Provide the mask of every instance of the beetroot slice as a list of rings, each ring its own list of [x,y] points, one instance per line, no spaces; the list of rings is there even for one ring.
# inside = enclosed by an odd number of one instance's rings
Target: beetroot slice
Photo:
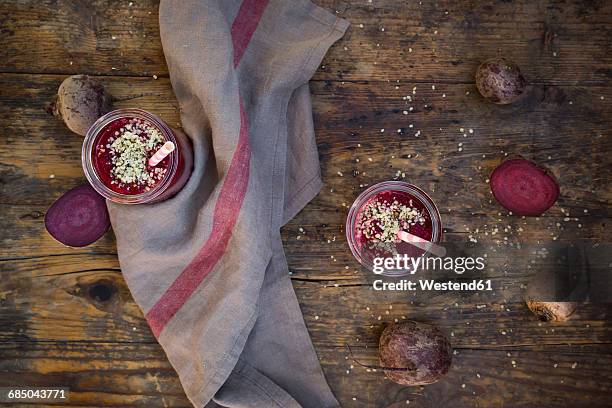
[[[495,198],[502,206],[518,215],[533,216],[541,215],[553,205],[559,196],[559,187],[554,178],[549,175],[546,171],[530,161],[523,159],[512,159],[504,162],[494,170],[490,178],[490,187]]]
[[[45,226],[50,235],[62,244],[72,247],[81,247],[86,246],[96,241],[103,236],[110,226],[109,216],[104,198],[95,191],[90,185],[86,184],[72,189],[61,196],[47,211],[45,217]]]

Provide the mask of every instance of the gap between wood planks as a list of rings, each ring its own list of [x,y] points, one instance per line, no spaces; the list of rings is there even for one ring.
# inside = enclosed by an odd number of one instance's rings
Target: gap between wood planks
[[[146,78],[153,79],[152,75],[134,75],[116,74],[83,72],[28,72],[4,70],[0,70],[0,75],[12,75],[29,76],[33,75],[42,76],[52,76],[65,77],[75,75],[86,75],[94,77],[137,79],[142,79]],[[528,81],[528,83],[534,85],[544,85],[554,87],[572,86],[575,87],[610,87],[610,81],[564,81],[560,82],[536,81]],[[476,85],[474,80],[467,81],[445,80],[432,79],[430,80],[404,78],[403,76],[401,80],[405,84],[437,84],[460,85]],[[327,83],[348,83],[363,84],[392,83],[396,80],[383,80],[379,79],[369,80],[362,79],[358,80],[354,79],[312,79],[308,82]],[[169,74],[159,74],[156,79],[169,79]]]
[[[496,345],[494,344],[477,348],[470,346],[455,345],[452,349],[467,351],[535,351],[548,352],[546,349],[579,347],[584,346],[593,346],[597,347],[601,346],[612,345],[612,342],[560,342],[556,343],[550,343],[534,344],[526,343],[507,345]],[[111,341],[89,340],[85,339],[81,340],[20,340],[0,341],[0,344],[5,345],[17,344],[20,345],[28,344],[51,345],[53,346],[58,345],[82,344],[93,345],[134,345],[147,344],[154,345],[159,344],[156,340],[128,341]],[[322,349],[333,349],[346,350],[346,344],[341,345],[330,343],[317,343],[315,346]],[[356,350],[367,351],[376,350],[372,344],[351,344],[351,348]]]
[[[304,277],[291,275],[290,279],[296,282],[322,284],[325,287],[333,288],[362,287],[370,287],[373,283],[360,281],[361,280],[359,276],[353,276],[333,278],[327,277]],[[32,277],[31,279],[35,279],[47,277],[52,277],[63,276],[93,272],[108,272],[121,274],[121,268],[91,268],[89,269],[77,270],[65,272],[37,275]],[[481,276],[480,279],[489,279],[493,281],[504,279],[506,277],[494,276]],[[17,260],[31,260],[27,258],[20,258]],[[4,260],[0,259],[0,262],[11,262],[8,260]],[[456,279],[460,279],[459,275]]]
[[[114,252],[109,253],[105,252],[66,252],[68,253],[50,254],[46,254],[29,256],[13,257],[0,257],[0,262],[9,261],[23,261],[32,260],[50,257],[73,256],[81,256],[79,255],[88,256],[109,256],[116,257],[118,253]]]

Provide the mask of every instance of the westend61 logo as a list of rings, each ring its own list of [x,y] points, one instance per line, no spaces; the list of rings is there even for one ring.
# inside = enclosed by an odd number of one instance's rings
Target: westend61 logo
[[[378,257],[373,259],[372,271],[378,275],[399,276],[408,274],[413,275],[420,271],[435,272],[439,273],[449,272],[459,275],[472,271],[483,271],[486,265],[484,257],[432,257],[422,256],[414,257],[397,254],[392,257]],[[450,279],[442,281],[431,279],[402,279],[398,281],[386,281],[378,279],[373,282],[373,289],[378,290],[401,290],[414,291],[418,290],[439,291],[493,291],[491,279],[482,280],[474,279],[460,282]]]

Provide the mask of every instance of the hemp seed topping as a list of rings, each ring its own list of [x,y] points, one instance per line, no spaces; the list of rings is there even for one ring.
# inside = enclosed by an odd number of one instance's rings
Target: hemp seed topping
[[[112,166],[111,174],[114,179],[111,183],[129,187],[130,185],[151,187],[161,180],[166,172],[166,168],[147,166],[147,160],[164,144],[164,138],[158,129],[145,121],[134,118],[111,137],[106,146],[109,150],[109,155]]]
[[[400,231],[409,231],[410,227],[418,224],[422,225],[426,222],[423,214],[414,207],[412,200],[409,200],[408,205],[401,203],[397,200],[390,201],[385,199],[381,200],[377,200],[367,203],[363,209],[357,228],[363,235],[368,240],[390,243],[396,243],[400,242],[397,236]]]

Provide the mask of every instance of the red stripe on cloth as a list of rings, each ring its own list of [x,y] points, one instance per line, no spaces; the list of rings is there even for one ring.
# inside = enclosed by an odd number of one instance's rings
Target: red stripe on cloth
[[[241,208],[248,187],[250,158],[251,153],[248,138],[248,125],[247,116],[241,100],[240,105],[241,126],[238,144],[215,206],[212,230],[210,236],[195,257],[176,279],[154,306],[147,314],[146,318],[155,336],[158,337],[165,326],[193,293],[223,255],[229,242]]]
[[[252,36],[256,29],[267,5],[270,0],[244,0],[242,3],[233,23],[231,31],[234,53],[234,66],[237,66],[247,48]]]
[[[248,139],[248,120],[240,94],[240,117],[241,123],[238,143],[215,206],[213,217],[213,227],[210,235],[195,257],[176,279],[145,316],[155,336],[158,337],[166,325],[184,304],[215,266],[223,255],[227,247],[240,212],[246,193],[249,181],[249,171],[251,151]],[[232,25],[231,33],[234,50],[234,68],[238,65],[256,29],[268,3],[268,0],[244,0]]]

